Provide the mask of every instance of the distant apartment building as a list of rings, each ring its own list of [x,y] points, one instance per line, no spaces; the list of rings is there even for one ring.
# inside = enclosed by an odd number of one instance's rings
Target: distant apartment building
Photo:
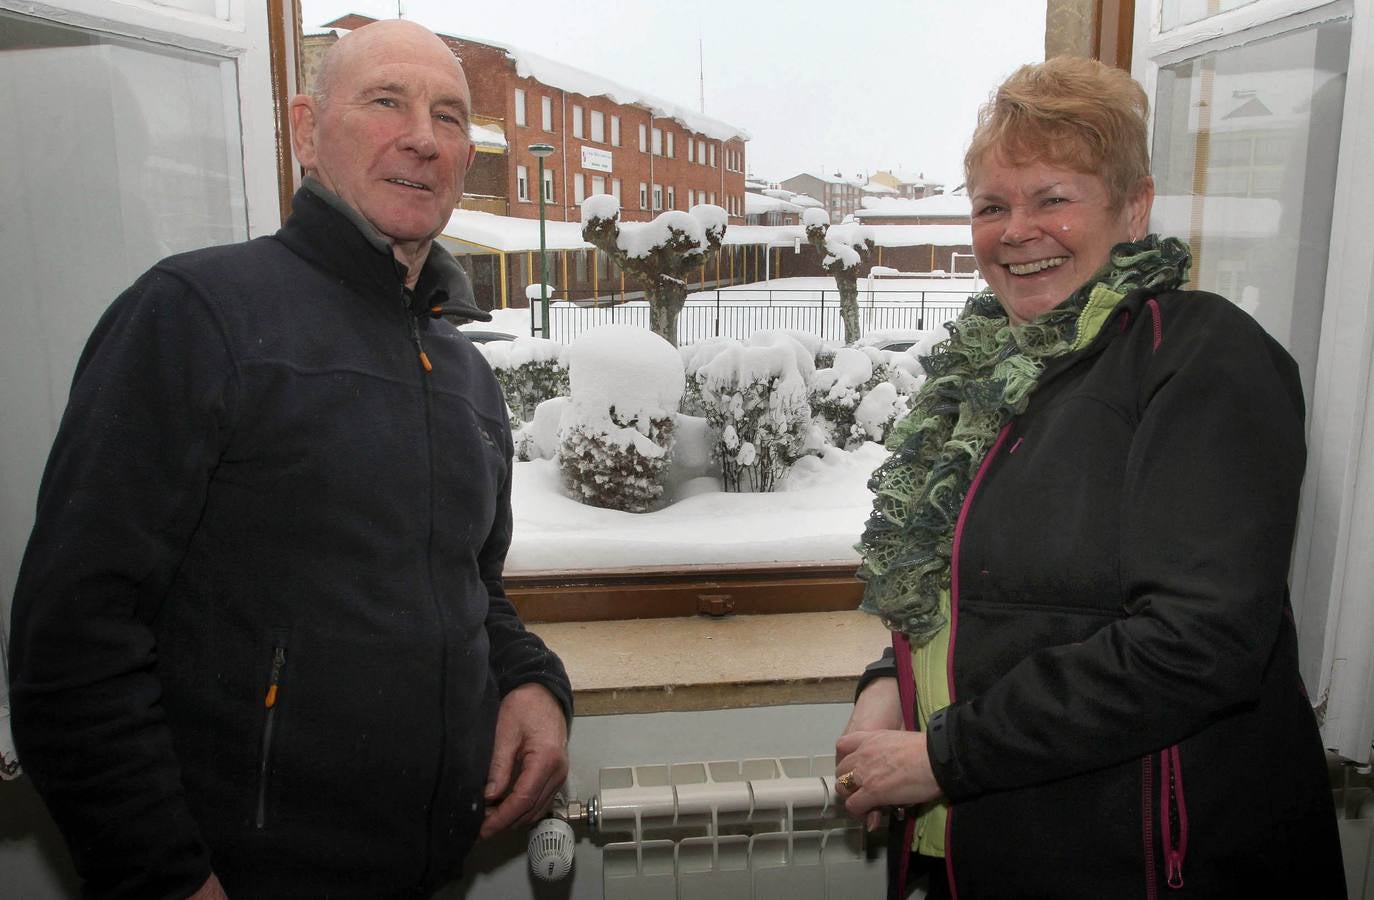
[[[813,197],[820,201],[829,214],[831,223],[838,223],[859,209],[864,190],[864,182],[857,178],[846,177],[837,173],[832,175],[809,173],[803,173],[781,181],[780,186],[787,190]]]
[[[472,96],[473,132],[479,153],[468,178],[461,207],[520,218],[538,218],[541,192],[548,221],[580,221],[580,205],[587,195],[610,194],[618,198],[624,221],[646,221],[666,210],[687,210],[698,204],[714,204],[726,209],[731,224],[745,223],[746,131],[561,63],[504,44],[440,34],[464,65]],[[308,87],[324,50],[338,38],[334,33],[303,37],[303,70]],[[376,20],[351,13],[327,24],[326,28],[350,30]],[[541,179],[539,161],[527,148],[540,143],[552,145],[555,152],[545,159]]]
[[[908,199],[918,199],[942,193],[944,187],[942,183],[926,179],[923,173],[913,175],[899,170],[895,172],[883,170],[869,175],[869,183],[875,185],[882,185],[892,189],[897,197]]]

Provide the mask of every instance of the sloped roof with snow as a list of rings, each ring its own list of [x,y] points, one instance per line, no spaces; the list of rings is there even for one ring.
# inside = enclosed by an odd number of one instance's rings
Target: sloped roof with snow
[[[860,199],[862,208],[855,213],[857,218],[874,217],[969,217],[971,210],[969,197],[961,195],[940,194],[917,199],[872,197],[864,197]]]
[[[673,119],[689,129],[719,140],[751,139],[745,130],[677,104],[620,84],[609,79],[506,43],[465,35],[441,34],[441,36],[503,50],[514,63],[518,77],[531,77],[543,84],[589,97],[605,96],[617,103],[645,107],[656,117]],[[350,14],[330,23],[326,27],[355,28],[374,20],[357,14]]]
[[[746,215],[760,215],[772,212],[797,213],[801,212],[802,206],[782,198],[750,192],[744,194]]]

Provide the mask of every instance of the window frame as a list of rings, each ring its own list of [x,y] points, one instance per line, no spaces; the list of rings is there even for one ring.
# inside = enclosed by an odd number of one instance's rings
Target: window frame
[[[540,95],[541,122],[542,130],[548,133],[554,133],[553,100],[552,96],[546,95]]]
[[[594,142],[599,143],[605,143],[605,112],[593,109],[590,113],[589,139]]]
[[[1327,718],[1322,732],[1327,746],[1361,762],[1367,761],[1374,724],[1374,704],[1369,703],[1369,671],[1359,672],[1351,657],[1350,635],[1366,633],[1374,614],[1374,566],[1364,549],[1374,544],[1370,474],[1374,469],[1374,343],[1374,245],[1366,238],[1374,223],[1374,212],[1364,199],[1374,195],[1374,172],[1363,161],[1374,134],[1374,118],[1367,114],[1374,101],[1374,9],[1348,0],[1262,0],[1188,24],[1162,30],[1159,0],[1150,0],[1135,7],[1132,71],[1154,105],[1161,68],[1270,38],[1304,30],[1335,18],[1349,17],[1351,30],[1321,326],[1308,420],[1309,451],[1290,575],[1302,673],[1313,701]],[[1150,140],[1153,147],[1155,121],[1150,118]]]
[[[583,107],[574,103],[571,112],[571,134],[573,138],[583,139],[584,135],[583,122]]]
[[[513,98],[514,122],[517,127],[528,127],[527,102],[526,91],[522,88],[518,87],[513,90]]]
[[[621,146],[621,118],[617,115],[610,115],[610,125],[611,145],[617,147]]]
[[[529,181],[529,170],[527,166],[522,164],[516,164],[516,193],[518,202],[530,202]]]

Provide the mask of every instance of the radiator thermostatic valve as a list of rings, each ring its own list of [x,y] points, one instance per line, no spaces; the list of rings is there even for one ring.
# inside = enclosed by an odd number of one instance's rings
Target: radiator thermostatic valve
[[[527,848],[527,857],[531,874],[543,881],[559,881],[567,876],[573,865],[575,846],[575,837],[570,822],[589,821],[587,805],[577,800],[567,800],[560,794],[555,796],[549,818],[543,820],[531,830]]]

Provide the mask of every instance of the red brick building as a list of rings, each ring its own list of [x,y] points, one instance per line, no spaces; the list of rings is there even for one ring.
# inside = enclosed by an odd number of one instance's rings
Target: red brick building
[[[579,205],[584,197],[605,192],[619,197],[624,221],[645,221],[668,209],[686,210],[701,202],[726,208],[731,224],[745,223],[746,131],[589,73],[507,45],[440,34],[463,63],[473,97],[473,124],[503,134],[505,147],[498,141],[479,142],[478,158],[469,174],[462,207],[522,218],[538,218],[540,188],[544,193],[546,218],[551,221],[580,221]],[[306,84],[310,83],[320,57],[336,35],[306,35],[303,50]],[[526,148],[536,143],[552,144],[556,151],[544,161],[543,185],[539,185],[539,162]],[[352,13],[325,26],[349,31],[376,20]]]

